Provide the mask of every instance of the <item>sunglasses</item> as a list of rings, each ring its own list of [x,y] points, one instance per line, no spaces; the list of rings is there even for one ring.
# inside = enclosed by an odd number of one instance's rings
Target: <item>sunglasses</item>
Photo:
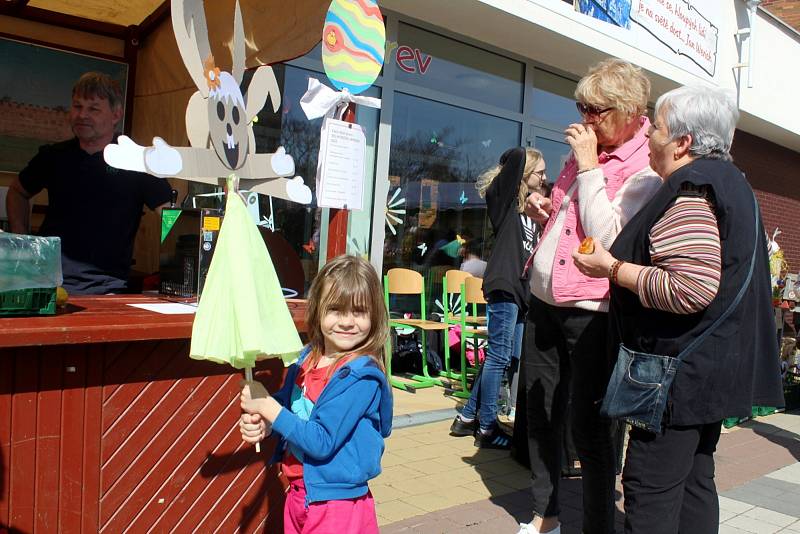
[[[595,116],[603,115],[602,114],[615,109],[614,107],[602,108],[592,105],[585,104],[581,102],[576,102],[576,106],[580,114],[584,115]]]

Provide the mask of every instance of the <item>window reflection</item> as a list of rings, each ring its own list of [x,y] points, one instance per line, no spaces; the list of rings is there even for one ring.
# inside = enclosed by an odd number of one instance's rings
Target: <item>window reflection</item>
[[[543,153],[546,164],[548,183],[554,183],[557,179],[563,169],[571,150],[570,146],[566,142],[561,142],[546,138],[536,136],[534,146]]]
[[[473,46],[467,45],[415,27],[400,23],[398,33],[398,47],[391,52],[390,56],[396,63],[396,74],[397,80],[518,112],[522,110],[524,64]]]
[[[389,171],[390,188],[387,206],[384,264],[386,270],[395,267],[411,268],[424,273],[429,295],[441,295],[441,279],[446,269],[457,268],[461,262],[459,240],[479,239],[483,241],[482,257],[487,258],[490,246],[485,241],[490,234],[484,200],[479,197],[475,186],[476,176],[496,163],[507,148],[519,145],[521,127],[519,123],[408,95],[397,93],[395,97]]]
[[[569,124],[582,120],[575,107],[574,92],[577,84],[573,81],[539,69],[534,70],[533,117],[549,128],[561,131]]]

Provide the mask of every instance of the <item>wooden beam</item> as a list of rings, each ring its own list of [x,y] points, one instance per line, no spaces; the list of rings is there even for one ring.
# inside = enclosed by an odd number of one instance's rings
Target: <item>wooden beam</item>
[[[129,29],[124,26],[65,14],[25,5],[28,0],[17,0],[12,2],[6,1],[0,2],[0,14],[67,28],[120,39],[125,39]]]
[[[157,28],[163,21],[165,19],[170,16],[171,11],[170,6],[170,0],[164,0],[160,6],[158,7],[139,24],[139,37],[141,44],[148,38],[149,34]]]

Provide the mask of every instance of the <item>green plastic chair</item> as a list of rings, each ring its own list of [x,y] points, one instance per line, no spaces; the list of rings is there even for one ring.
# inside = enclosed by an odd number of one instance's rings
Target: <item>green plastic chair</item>
[[[421,335],[421,364],[422,374],[409,376],[411,383],[402,382],[393,377],[391,371],[391,336],[387,342],[387,372],[392,386],[399,389],[412,392],[416,389],[431,387],[435,385],[442,386],[442,381],[429,375],[427,368],[427,331],[446,330],[448,325],[440,322],[427,320],[425,296],[422,274],[412,270],[400,268],[393,268],[388,271],[384,278],[384,296],[386,305],[390,315],[389,328],[402,327],[412,328],[419,331]],[[419,319],[391,318],[390,295],[419,295]]]
[[[449,334],[451,329],[458,326],[465,329],[469,320],[462,321],[466,306],[465,297],[465,280],[472,277],[470,273],[463,271],[452,269],[445,273],[442,283],[442,293],[443,321],[447,326],[444,343],[444,369],[440,376],[461,382],[461,389],[451,392],[455,397],[468,398],[469,394],[467,383],[467,372],[472,371],[477,372],[477,369],[468,369],[466,362],[465,351],[466,345],[464,336],[460,336],[460,351],[461,363],[459,372],[454,371],[451,367],[451,360]],[[456,301],[452,302],[455,295]],[[471,318],[467,316],[463,319]]]
[[[450,372],[450,377],[461,381],[461,390],[452,392],[454,396],[467,399],[471,393],[467,384],[468,375],[478,375],[480,365],[478,340],[488,340],[488,331],[484,328],[487,323],[487,316],[479,314],[478,307],[486,304],[482,289],[483,278],[468,276],[459,284],[460,304],[457,315],[449,315],[448,320],[449,325],[458,325],[460,329],[460,355],[461,373]],[[466,356],[466,350],[468,342],[472,342],[475,361],[473,366],[469,365]],[[445,349],[445,357],[449,362],[449,342]],[[446,288],[454,283],[447,280]]]

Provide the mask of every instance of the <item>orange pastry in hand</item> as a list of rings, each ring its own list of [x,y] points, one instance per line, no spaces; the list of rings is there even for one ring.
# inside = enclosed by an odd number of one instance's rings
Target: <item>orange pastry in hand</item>
[[[594,243],[592,237],[586,237],[581,243],[577,251],[581,254],[592,254],[594,251]]]

